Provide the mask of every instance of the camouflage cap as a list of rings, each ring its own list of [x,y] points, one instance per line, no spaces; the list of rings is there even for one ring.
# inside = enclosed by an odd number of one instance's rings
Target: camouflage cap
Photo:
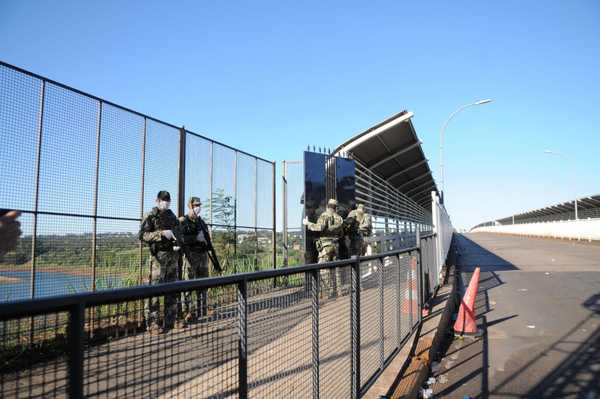
[[[157,195],[157,199],[170,202],[171,200],[170,194],[168,191],[160,190]]]
[[[329,206],[336,206],[336,208],[338,204],[337,200],[333,199],[329,199],[328,203],[326,204]]]
[[[197,205],[201,205],[202,203],[199,197],[191,196],[188,202],[189,205],[193,206]]]

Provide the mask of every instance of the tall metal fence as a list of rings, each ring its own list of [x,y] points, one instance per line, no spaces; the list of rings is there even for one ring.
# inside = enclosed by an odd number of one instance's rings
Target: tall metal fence
[[[428,232],[432,230],[432,216],[430,211],[425,209],[403,193],[395,188],[356,159],[356,200],[365,204],[367,210],[373,217],[373,227],[377,235],[408,234],[413,238],[415,231]]]
[[[211,227],[215,245],[229,272],[256,270],[275,266],[275,163],[209,139],[179,126],[167,123],[7,64],[0,61],[0,174],[3,188],[0,194],[0,208],[20,210],[23,235],[17,248],[0,260],[0,302],[142,284],[147,280],[147,252],[138,241],[137,233],[142,216],[154,206],[154,200],[158,190],[168,190],[171,194],[173,209],[180,215],[186,213],[186,199],[192,195],[200,197],[203,203],[202,215]]]
[[[117,397],[122,398],[193,397],[197,398],[266,397],[358,398],[362,396],[404,344],[421,319],[422,298],[426,292],[428,271],[436,269],[435,235],[419,238],[419,246],[371,256],[332,262],[189,281],[0,304],[0,331],[2,342],[0,349],[0,397]],[[166,297],[198,290],[208,290],[209,312],[182,329],[175,329],[156,335],[145,332],[140,303],[151,297]]]

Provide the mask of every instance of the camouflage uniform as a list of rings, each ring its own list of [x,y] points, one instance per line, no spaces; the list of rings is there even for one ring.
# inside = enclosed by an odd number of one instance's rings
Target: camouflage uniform
[[[351,236],[351,251],[357,251],[351,254],[364,255],[367,251],[367,244],[364,239],[370,237],[372,233],[372,220],[370,215],[364,212],[360,212],[357,210],[353,210],[348,214],[348,218],[354,218],[357,223],[357,230],[354,239]],[[358,208],[361,208],[360,204]]]
[[[173,250],[173,242],[163,237],[161,230],[172,230],[178,227],[179,223],[177,218],[171,210],[160,210],[155,206],[151,212],[146,215],[142,221],[140,231],[140,236],[141,240],[149,245],[151,254],[150,259],[150,284],[152,285],[175,281],[177,280],[177,275],[179,259],[179,253]],[[175,321],[177,314],[177,295],[166,295],[164,299],[164,328],[171,328]],[[160,313],[160,298],[156,297],[152,297],[146,301],[145,308],[145,312],[146,322],[149,327],[153,324],[160,324],[161,320]]]
[[[209,273],[207,247],[206,242],[198,241],[197,236],[203,230],[208,231],[206,224],[200,217],[194,218],[187,216],[180,218],[181,230],[184,248],[183,255],[183,280],[187,280],[208,277]],[[196,303],[192,304],[192,291],[187,291],[182,294],[182,307],[183,313],[188,320],[195,309],[197,317],[204,317],[207,313],[207,291],[204,289],[196,291]]]
[[[343,230],[343,219],[333,209],[329,209],[320,215],[316,223],[310,223],[306,226],[309,230],[322,233],[316,243],[318,252],[318,263],[323,263],[336,260],[338,253],[338,244],[339,240],[342,236]],[[337,284],[336,271],[330,268],[331,295],[337,294]]]

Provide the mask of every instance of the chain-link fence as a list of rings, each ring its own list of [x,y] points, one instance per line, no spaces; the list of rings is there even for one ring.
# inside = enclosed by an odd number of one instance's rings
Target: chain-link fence
[[[0,259],[0,302],[144,284],[148,277],[148,252],[137,239],[140,219],[153,207],[158,190],[169,190],[176,214],[185,215],[187,198],[192,195],[202,198],[202,215],[212,229],[213,242],[228,273],[257,270],[275,266],[275,164],[179,127],[126,108],[4,63],[0,63],[0,136],[4,140],[0,149],[0,172],[3,188],[0,198],[0,208],[20,210],[23,235],[16,249]]]
[[[435,269],[435,257],[424,245],[362,258],[204,279],[24,301],[0,305],[0,397],[114,397],[125,398],[190,397],[215,398],[238,397],[271,397],[356,398],[362,396],[404,344],[421,319],[421,310],[428,270]],[[198,310],[185,326],[178,323],[168,324],[164,306],[165,298],[199,290],[208,291],[208,308],[206,312]],[[163,331],[146,331],[144,319],[144,302],[149,298],[160,298]],[[419,241],[434,243],[436,237],[428,236]]]

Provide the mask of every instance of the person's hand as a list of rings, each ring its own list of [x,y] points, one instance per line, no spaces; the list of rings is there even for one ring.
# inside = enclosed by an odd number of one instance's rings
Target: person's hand
[[[18,239],[22,233],[20,229],[20,222],[16,220],[20,215],[20,212],[16,211],[10,211],[0,218],[0,256],[4,255],[7,252],[15,248],[17,243]]]
[[[162,230],[161,232],[162,236],[166,238],[168,240],[172,240],[174,239],[174,235],[172,231],[173,230]]]
[[[197,235],[196,237],[197,241],[202,243],[206,243],[206,240],[203,232],[201,230]]]
[[[307,216],[306,215],[302,222],[303,225],[308,226],[310,223]]]

